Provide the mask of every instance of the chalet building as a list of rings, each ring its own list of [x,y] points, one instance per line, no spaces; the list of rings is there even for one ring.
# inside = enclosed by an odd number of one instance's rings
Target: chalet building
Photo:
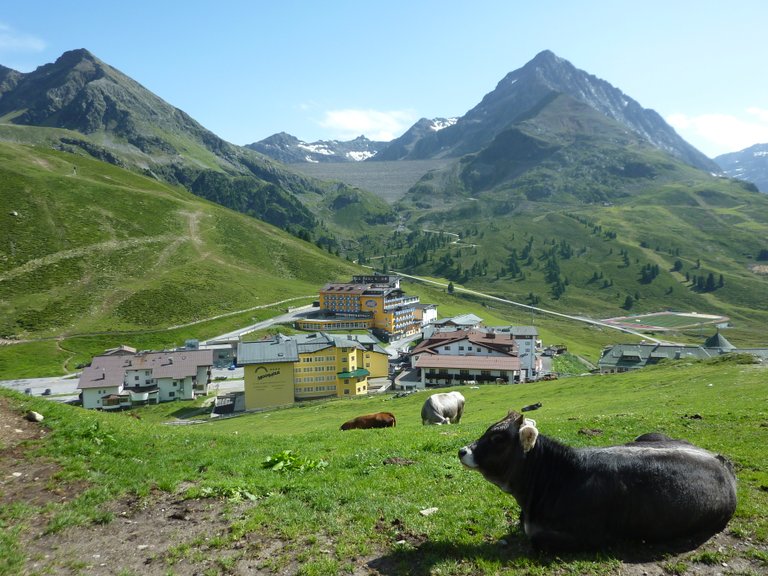
[[[81,390],[83,408],[116,410],[144,404],[193,399],[198,395],[207,395],[210,378],[210,372],[213,362],[213,352],[209,350],[186,350],[155,352],[137,352],[132,348],[124,346],[106,351],[103,355],[94,357],[90,365],[82,370],[77,388]]]
[[[533,374],[527,369],[521,367],[518,345],[510,332],[497,332],[472,329],[468,330],[438,331],[421,341],[410,353],[411,366],[420,372],[420,389],[430,385],[447,385],[471,382],[482,383],[511,383],[523,381],[532,378]]]
[[[437,320],[437,304],[423,304],[419,303],[415,305],[414,317],[420,324],[423,327],[433,323]]]
[[[338,336],[319,332],[306,335],[285,336],[281,335],[256,342],[241,342],[238,347],[238,362],[244,369],[245,410],[251,410],[290,405],[297,401],[328,397],[353,397],[367,394],[369,389],[368,377],[386,377],[388,372],[388,354],[372,337],[364,335],[352,335]]]
[[[738,348],[733,345],[723,336],[718,332],[706,340],[702,345],[685,345],[646,343],[634,344],[618,344],[604,348],[598,363],[600,373],[619,373],[642,368],[646,366],[655,364],[665,359],[703,359],[715,357],[729,353],[746,353],[768,361],[768,348]]]
[[[533,326],[504,326],[502,327],[492,327],[485,330],[491,333],[504,335],[508,334],[514,341],[517,348],[517,352],[521,367],[521,371],[526,375],[526,379],[534,379],[538,376],[542,369],[542,363],[539,353],[542,348],[542,343],[538,336],[538,330]]]
[[[420,323],[416,318],[416,306],[419,302],[418,297],[407,296],[400,286],[400,277],[393,275],[373,275],[369,276],[353,276],[352,281],[348,283],[328,283],[319,291],[319,312],[296,322],[297,327],[304,330],[320,331],[346,329],[369,329],[384,340],[390,340],[417,333],[420,328]]]
[[[536,379],[542,369],[542,361],[539,353],[542,347],[542,343],[538,336],[538,330],[533,326],[514,326],[482,327],[483,319],[473,314],[465,314],[449,318],[443,319],[433,322],[422,330],[422,335],[425,340],[447,333],[451,334],[462,331],[467,332],[480,332],[498,335],[502,338],[509,337],[514,341],[517,349],[516,354],[520,363],[521,376],[526,380]]]

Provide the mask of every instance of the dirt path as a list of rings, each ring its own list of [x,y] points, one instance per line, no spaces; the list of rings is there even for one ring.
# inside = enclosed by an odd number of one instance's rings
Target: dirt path
[[[175,235],[169,234],[151,237],[122,240],[113,240],[72,249],[61,251],[28,261],[22,265],[12,269],[0,275],[0,280],[6,280],[32,271],[43,266],[47,266],[70,258],[85,256],[94,252],[103,251],[115,251],[147,244],[172,242],[176,239]]]

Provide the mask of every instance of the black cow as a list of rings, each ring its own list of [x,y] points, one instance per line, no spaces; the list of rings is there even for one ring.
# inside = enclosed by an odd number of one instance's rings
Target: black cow
[[[538,409],[542,407],[542,403],[540,402],[536,402],[538,403],[531,404],[524,406],[521,410],[521,412],[533,411]]]
[[[736,480],[731,463],[724,458],[684,441],[672,439],[660,433],[644,434],[629,444],[594,448],[572,448],[539,434],[535,422],[511,411],[506,418],[493,425],[475,442],[459,450],[459,458],[466,467],[481,472],[486,479],[514,497],[521,508],[521,523],[525,533],[536,547],[575,549],[595,549],[619,541],[677,542],[687,538],[703,540],[722,530],[731,518],[736,507]]]

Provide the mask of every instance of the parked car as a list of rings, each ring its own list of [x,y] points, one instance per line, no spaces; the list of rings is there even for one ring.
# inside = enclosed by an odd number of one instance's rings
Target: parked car
[[[42,393],[43,396],[48,396],[52,394],[52,390],[50,388],[46,388]]]

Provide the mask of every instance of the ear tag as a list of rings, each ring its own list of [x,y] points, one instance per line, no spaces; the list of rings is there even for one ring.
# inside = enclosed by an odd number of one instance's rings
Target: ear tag
[[[526,418],[523,424],[519,429],[519,439],[524,453],[528,452],[534,447],[539,433],[536,427],[535,421]]]

